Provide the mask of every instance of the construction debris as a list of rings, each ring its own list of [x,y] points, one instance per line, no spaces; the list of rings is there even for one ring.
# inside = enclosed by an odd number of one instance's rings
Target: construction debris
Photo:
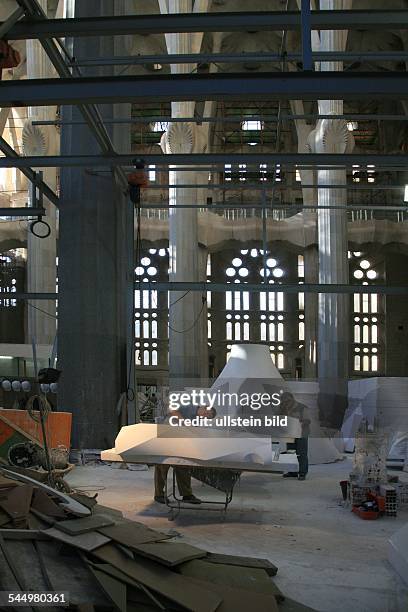
[[[305,612],[311,609],[285,598],[273,580],[278,568],[267,560],[218,554],[175,540],[174,536],[150,528],[140,523],[125,519],[119,511],[97,504],[96,500],[80,494],[66,495],[28,477],[0,467],[0,590],[63,591],[69,594],[69,609],[76,610],[135,612],[160,610],[202,612],[246,612],[251,609],[261,612]],[[51,612],[59,609],[50,607]]]

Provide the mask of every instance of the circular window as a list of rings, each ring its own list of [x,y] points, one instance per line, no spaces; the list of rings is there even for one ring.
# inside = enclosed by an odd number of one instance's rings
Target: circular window
[[[374,347],[373,346],[372,351],[373,353],[377,353],[378,351],[378,349]]]
[[[300,320],[304,320],[304,315],[302,314],[298,316],[300,317],[299,318]]]
[[[159,253],[158,251],[159,256],[165,256],[166,254],[166,249],[164,248],[159,249]]]
[[[151,261],[150,258],[146,257],[143,257],[141,260],[141,265],[146,266],[150,265]]]
[[[355,270],[353,276],[355,277],[353,278],[359,279],[363,278],[363,272],[360,270]]]
[[[232,265],[236,267],[240,267],[242,264],[242,260],[239,258],[234,258],[232,261]]]
[[[244,278],[248,276],[249,274],[249,272],[247,268],[241,268],[238,272],[239,276],[243,277]]]
[[[377,276],[377,274],[375,270],[368,270],[367,273],[367,278],[371,280],[375,279]]]
[[[282,315],[278,315],[278,320],[282,321],[284,318],[284,316]]]
[[[361,268],[365,270],[369,269],[371,265],[369,261],[367,260],[361,260],[360,265]]]
[[[152,255],[156,254],[157,250],[155,249],[149,249],[149,254],[153,254]]]
[[[141,266],[137,266],[135,270],[135,274],[139,276],[144,274],[144,270]]]
[[[356,353],[359,353],[360,352],[360,348],[358,347],[356,347],[355,350]]]
[[[155,276],[157,273],[157,269],[154,267],[152,266],[147,269],[147,270],[148,275],[151,276]]]
[[[234,268],[227,268],[226,271],[226,275],[229,277],[234,277],[236,272]]]
[[[263,278],[265,275],[265,270],[263,269],[260,270],[260,274]],[[266,270],[266,275],[267,277],[270,276],[271,273],[270,270]]]
[[[243,249],[245,250],[241,250],[240,253],[244,255],[247,255],[248,253],[248,249]]]
[[[359,320],[359,317],[355,317],[354,320],[355,322],[359,322],[360,318]]]
[[[258,256],[258,252],[257,249],[253,248],[250,253],[251,257],[256,257]]]
[[[282,269],[280,268],[275,268],[273,271],[273,276],[276,278],[280,278],[282,277],[284,273]]]
[[[373,323],[376,323],[377,321],[377,317],[373,317],[372,320]]]
[[[277,265],[277,261],[273,258],[269,258],[266,263],[267,263],[267,266],[272,268],[276,266]]]

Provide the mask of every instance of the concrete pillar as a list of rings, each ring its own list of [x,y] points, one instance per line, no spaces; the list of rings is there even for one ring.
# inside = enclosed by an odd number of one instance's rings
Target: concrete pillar
[[[38,238],[28,231],[27,242],[28,255],[27,260],[27,291],[32,292],[55,292],[56,286],[56,228],[57,212],[55,206],[45,199],[44,206],[46,213],[45,221],[50,225],[51,233],[49,237],[44,239]],[[27,308],[28,326],[28,339],[29,343],[34,337],[38,344],[53,344],[56,331],[56,301],[32,301]],[[27,78],[31,79],[40,78],[50,78],[54,76],[54,68],[38,40],[27,40]],[[43,137],[46,148],[42,154],[47,155],[56,155],[60,150],[55,126],[32,126],[31,122],[27,122],[24,127],[23,135],[28,135],[27,144],[34,147],[36,142]],[[56,106],[52,107],[32,107],[28,109],[28,115],[31,119],[48,120],[54,120],[56,115]],[[43,177],[46,183],[55,191],[57,186],[57,168],[45,168],[43,172]],[[47,12],[47,0],[40,0],[39,4]],[[23,151],[26,155],[42,153],[28,150]]]
[[[61,171],[61,198],[59,254],[59,279],[58,364],[62,372],[59,386],[58,409],[73,411],[73,448],[106,448],[112,444],[118,429],[117,403],[121,395],[129,387],[127,353],[129,349],[130,330],[134,323],[134,313],[129,310],[129,296],[133,289],[134,276],[131,249],[133,245],[133,207],[109,170],[94,172],[87,169],[69,168]],[[65,125],[62,131],[61,153],[72,155],[84,153],[99,154],[100,148],[90,129],[84,125]],[[115,56],[116,46],[113,37],[75,38],[72,48],[76,57]],[[90,0],[85,3],[76,2],[75,17],[109,16],[118,11],[118,2],[113,0]],[[116,150],[120,152],[128,149],[129,130],[119,126],[108,125]],[[126,105],[106,106],[98,106],[104,119],[130,116],[130,108]],[[84,120],[76,107],[63,107],[63,120]],[[113,67],[84,70],[85,75],[112,75]]]
[[[319,294],[318,347],[318,373],[320,385],[319,407],[321,424],[334,428],[340,427],[347,404],[347,383],[349,372],[348,361],[349,341],[349,298],[346,294]],[[348,284],[349,280],[347,250],[348,250],[346,205],[347,201],[347,189],[328,189],[320,188],[318,192],[318,205],[323,207],[318,212],[319,282],[323,284]],[[316,152],[343,153],[351,149],[352,145],[345,121],[336,119],[321,119],[316,127],[315,142]],[[320,51],[343,51],[345,47],[347,32],[323,30],[320,37]],[[340,184],[346,185],[346,171],[341,169],[318,170],[318,183],[323,185]],[[320,115],[343,114],[343,100],[320,100],[318,106]],[[322,0],[321,10],[334,10],[347,7],[349,3],[341,0]],[[342,62],[321,62],[321,70],[343,70]],[[344,206],[344,210],[330,209],[331,206]]]
[[[207,324],[206,319],[205,296],[197,292],[170,292],[169,323],[169,378],[174,379],[200,379],[207,370],[208,357],[206,357],[207,337],[203,346],[204,335],[202,326]],[[196,208],[175,208],[176,205],[191,204],[199,204],[198,190],[177,188],[177,185],[190,183],[199,179],[194,173],[169,170],[169,205],[170,280],[175,282],[186,281],[197,281],[204,278],[200,271],[198,236],[198,220]],[[162,148],[165,153],[186,153],[197,152],[205,149],[206,141],[203,130],[192,123],[171,123],[162,140]],[[188,33],[165,34],[169,54],[192,53],[193,45],[192,35]],[[172,102],[172,117],[191,117],[194,112],[194,102]],[[192,0],[168,0],[168,13],[191,13],[193,8]],[[171,66],[172,74],[186,73],[191,71],[191,65],[176,64]]]

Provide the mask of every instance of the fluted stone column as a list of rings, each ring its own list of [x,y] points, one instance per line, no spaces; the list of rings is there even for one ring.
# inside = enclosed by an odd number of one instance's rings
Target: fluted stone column
[[[56,286],[56,229],[57,211],[55,206],[44,198],[44,207],[46,211],[45,221],[50,225],[51,233],[48,238],[41,239],[28,232],[27,241],[28,256],[27,261],[27,288],[29,292],[55,292]],[[31,304],[42,310],[28,306],[27,316],[28,320],[28,339],[29,343],[34,337],[38,344],[53,344],[56,331],[56,301],[32,301]],[[23,152],[27,155],[34,154],[55,155],[59,153],[59,140],[54,126],[32,126],[29,120],[24,127],[23,135],[27,137],[28,146],[34,146],[43,139],[45,150],[30,151],[29,149]],[[38,40],[27,40],[27,78],[31,79],[40,78],[50,78],[54,76],[54,70],[49,59]],[[48,120],[54,120],[56,115],[56,106],[52,107],[32,107],[28,109],[29,119]],[[43,180],[55,191],[57,186],[57,168],[44,168],[43,173]],[[47,0],[39,0],[39,4],[47,12]]]
[[[169,325],[169,377],[175,379],[200,379],[208,372],[207,338],[203,347],[203,325],[207,326],[206,317],[205,296],[193,291],[186,294],[182,292],[170,292]],[[170,278],[174,282],[203,280],[200,263],[198,237],[198,223],[197,208],[176,208],[176,205],[190,204],[200,204],[198,190],[178,188],[177,185],[197,182],[198,178],[194,172],[188,171],[183,172],[169,169],[169,202],[170,206],[169,217]],[[161,142],[164,153],[191,153],[205,150],[207,141],[204,129],[192,123],[171,123]],[[193,47],[192,35],[188,33],[166,34],[167,49],[170,54],[192,53]],[[192,117],[194,112],[194,102],[172,102],[172,117]],[[193,8],[192,0],[168,0],[168,13],[191,13]],[[176,64],[170,67],[173,74],[186,73],[191,71],[191,65]]]
[[[314,293],[310,293],[306,292],[304,298],[305,328],[305,358],[304,377],[310,379],[316,379],[317,373],[317,350],[318,328],[318,295]],[[304,277],[305,283],[317,284],[319,275],[318,270],[319,259],[317,246],[313,245],[305,247],[304,254]]]
[[[349,342],[349,296],[344,294],[321,293],[319,298],[318,347],[318,374],[320,386],[319,406],[321,423],[329,427],[340,427],[347,404],[347,383],[349,372],[348,360]],[[347,217],[345,208],[347,203],[347,192],[345,188],[333,189],[319,188],[318,193],[318,217],[319,282],[323,284],[349,284],[348,263]],[[332,119],[320,119],[315,130],[315,152],[320,153],[346,153],[353,149],[353,142],[344,120]],[[321,30],[320,47],[322,51],[343,51],[345,47],[347,32],[339,31]],[[346,184],[346,169],[318,170],[318,185]],[[329,115],[341,115],[343,111],[343,100],[321,100],[318,105],[320,114]],[[350,2],[343,2],[339,0],[322,0],[320,8],[326,10],[335,10],[349,7]],[[320,70],[343,70],[342,62],[322,62]],[[331,206],[345,209],[330,208]]]

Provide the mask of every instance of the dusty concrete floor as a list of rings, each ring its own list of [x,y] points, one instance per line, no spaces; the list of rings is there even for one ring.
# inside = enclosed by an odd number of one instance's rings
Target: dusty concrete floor
[[[165,530],[174,529],[184,540],[212,551],[267,558],[279,566],[276,582],[285,594],[322,612],[408,612],[408,591],[387,560],[387,538],[408,520],[408,511],[401,512],[397,518],[383,518],[376,521],[363,521],[341,505],[339,482],[350,473],[350,461],[346,460],[335,464],[313,466],[305,483],[283,478],[279,475],[243,474],[224,522],[219,512],[198,512],[184,511],[170,523],[167,508],[153,502],[153,470],[135,471],[116,469],[103,465],[89,465],[76,468],[69,478],[71,486],[98,493],[98,502],[121,510],[127,518],[142,521],[150,526]],[[207,499],[213,495],[213,491],[193,480],[195,494]]]

